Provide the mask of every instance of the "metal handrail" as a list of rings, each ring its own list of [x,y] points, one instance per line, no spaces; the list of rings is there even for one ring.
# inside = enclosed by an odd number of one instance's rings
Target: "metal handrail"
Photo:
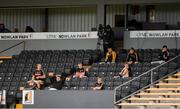
[[[115,103],[122,101],[120,100],[116,101],[116,90],[121,87],[133,81],[134,80],[135,80],[143,76],[144,75],[149,74],[147,73],[151,72],[156,69],[166,64],[167,64],[172,61],[179,57],[180,57],[180,55],[179,55],[175,57],[166,62],[159,65],[151,69],[136,77],[118,86],[114,89],[115,93],[114,94],[114,104],[117,104]],[[152,81],[151,82],[152,84]],[[123,98],[122,97],[122,99],[123,99]]]
[[[159,79],[144,87],[140,89],[129,95],[125,97],[120,100],[117,101],[116,104],[121,101],[139,92],[142,90],[143,90],[149,87],[153,84],[154,84],[163,79],[164,79],[169,76],[177,72],[178,71],[180,71],[180,68],[174,71],[169,74],[168,74],[163,77]]]
[[[19,45],[23,44],[23,50],[25,50],[25,41],[23,41],[19,43],[9,47],[8,48],[1,51],[0,50],[0,54],[5,52]]]

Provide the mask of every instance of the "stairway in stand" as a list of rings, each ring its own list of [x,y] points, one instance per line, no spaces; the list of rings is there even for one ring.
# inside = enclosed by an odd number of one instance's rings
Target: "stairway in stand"
[[[12,56],[0,56],[0,64],[2,64],[4,60],[7,60],[12,59]]]
[[[160,81],[156,84],[154,84],[148,88],[132,96],[131,97],[124,100],[120,103],[116,105],[121,109],[128,109],[132,108],[139,109],[137,108],[144,109],[180,109],[180,72],[179,72],[175,74],[161,81]]]

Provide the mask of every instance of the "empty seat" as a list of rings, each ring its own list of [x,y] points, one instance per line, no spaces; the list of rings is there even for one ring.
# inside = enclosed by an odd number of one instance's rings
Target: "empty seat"
[[[96,77],[98,74],[98,72],[90,72],[86,74],[88,75],[86,76],[91,77]]]
[[[87,90],[89,88],[86,86],[82,86],[84,87],[79,87],[79,90]]]
[[[70,83],[70,87],[78,87],[79,86],[79,82],[78,81],[76,82],[72,82]]]
[[[90,82],[95,81],[98,79],[95,77],[90,77],[89,76],[88,81],[92,81]]]
[[[101,77],[105,77],[107,72],[106,71],[102,71],[98,73],[98,76]]]
[[[106,83],[105,81],[105,86],[113,87],[113,82],[107,81]]]
[[[105,85],[104,90],[113,90],[113,86],[106,86]]]
[[[96,82],[94,81],[89,81],[88,83],[88,87],[94,87]]]
[[[5,77],[5,81],[8,82],[10,82],[12,79],[12,77]]]

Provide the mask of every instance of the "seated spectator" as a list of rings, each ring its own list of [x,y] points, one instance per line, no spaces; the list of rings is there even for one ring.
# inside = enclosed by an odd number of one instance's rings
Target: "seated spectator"
[[[154,61],[150,63],[152,64],[156,63],[161,64],[168,61],[169,59],[169,52],[167,46],[168,45],[164,45],[161,52],[159,56],[159,60],[161,61]]]
[[[130,77],[131,71],[131,69],[128,63],[124,63],[124,67],[119,74],[119,76],[124,77]]]
[[[50,84],[55,82],[56,80],[56,76],[54,72],[48,72],[47,78],[49,79],[50,83]]]
[[[37,68],[35,72],[33,73],[32,80],[36,83],[38,88],[40,89],[43,87],[41,87],[44,83],[46,77],[42,69],[42,65],[41,64],[37,64]]]
[[[3,105],[7,104],[6,103],[6,91],[5,90],[1,90],[0,93],[0,104]],[[0,108],[4,108],[2,106]]]
[[[26,26],[25,32],[35,32],[33,28],[30,26]]]
[[[24,87],[20,87],[20,91],[25,90],[34,90],[38,89],[37,86],[37,85],[34,81],[30,80],[31,81],[28,81],[26,85]]]
[[[136,63],[134,64],[138,63],[138,56],[134,49],[135,48],[131,48],[129,51],[127,58],[128,65],[129,64],[131,64]]]
[[[81,78],[86,77],[85,74],[85,69],[83,67],[82,63],[79,63],[78,65],[78,69],[77,67],[76,72],[74,76],[72,77],[76,77]]]
[[[108,48],[108,52],[106,54],[105,62],[113,62],[113,64],[116,60],[116,54],[115,50],[114,52],[112,48]]]
[[[4,24],[0,24],[0,33],[6,33],[11,32],[11,31],[4,27],[6,26]]]
[[[55,78],[56,76],[56,81],[51,84],[48,88],[50,90],[61,90],[65,80],[65,77],[61,75],[56,75]]]
[[[97,82],[96,82],[94,87],[92,87],[94,91],[95,90],[103,90],[104,88],[104,83],[102,78],[101,77],[97,77]]]

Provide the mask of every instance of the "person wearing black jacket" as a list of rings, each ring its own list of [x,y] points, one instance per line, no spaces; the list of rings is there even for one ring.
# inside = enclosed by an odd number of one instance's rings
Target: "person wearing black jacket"
[[[61,75],[56,75],[56,81],[51,84],[48,88],[50,90],[61,90],[65,80],[65,77]]]
[[[168,49],[166,45],[164,45],[162,49],[162,51],[160,55],[159,54],[159,59],[165,62],[167,62],[169,59],[169,53]]]
[[[161,64],[168,61],[169,59],[169,53],[167,45],[164,45],[162,48],[161,52],[158,58],[159,58],[160,61],[154,61],[150,63],[152,64],[157,63]]]
[[[133,64],[134,62],[134,64],[138,63],[138,56],[134,49],[135,48],[131,48],[129,51],[127,58],[128,65],[129,64]]]

